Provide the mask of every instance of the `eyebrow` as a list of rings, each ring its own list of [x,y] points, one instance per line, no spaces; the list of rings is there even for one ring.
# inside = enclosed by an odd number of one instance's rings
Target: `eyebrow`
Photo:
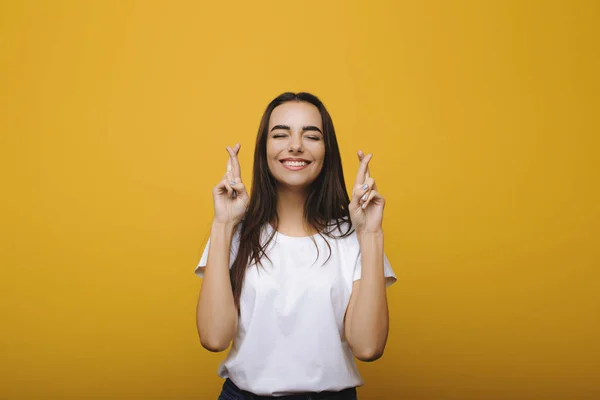
[[[313,125],[308,125],[310,126],[304,126],[302,127],[302,131],[317,131],[322,134],[322,131],[318,127]],[[278,129],[287,130],[291,130],[290,126],[286,125],[276,125],[270,130],[272,131]]]

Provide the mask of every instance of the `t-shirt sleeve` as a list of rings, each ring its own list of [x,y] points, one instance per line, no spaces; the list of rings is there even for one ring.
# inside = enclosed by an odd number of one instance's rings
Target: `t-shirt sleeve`
[[[236,258],[239,246],[240,240],[241,224],[238,224],[234,232],[231,243],[229,264],[229,268],[231,268]],[[203,252],[199,261],[195,269],[194,273],[201,278],[203,278],[206,265],[207,265],[209,249],[210,247],[210,238],[209,238],[204,248]]]
[[[386,254],[384,252],[384,273],[386,288],[390,286],[395,283],[397,279],[395,274],[390,264]],[[360,280],[362,275],[362,256],[359,250],[354,267],[353,277],[353,281]]]

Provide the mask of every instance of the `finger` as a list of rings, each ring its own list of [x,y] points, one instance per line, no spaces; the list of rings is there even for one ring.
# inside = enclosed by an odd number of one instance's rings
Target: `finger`
[[[226,179],[226,180],[222,181],[224,182],[224,187],[226,188],[228,195],[228,197],[233,198],[234,196],[234,191],[232,187],[231,186],[230,181]]]
[[[233,192],[233,190],[229,184],[227,179],[223,179],[217,184],[213,190],[213,193],[221,195],[221,194],[228,193],[228,197],[229,195],[230,197]]]
[[[232,171],[231,156],[231,154],[229,160],[228,158],[227,167],[227,172],[228,172]],[[237,155],[239,152],[241,146],[239,143],[235,145],[233,149],[235,154]],[[227,150],[228,152],[229,154],[229,150]]]
[[[359,162],[363,162],[362,161],[365,156],[365,154],[361,151],[363,150],[359,150],[358,153]],[[370,176],[370,171],[368,167],[367,166],[367,170],[365,176],[368,179]]]
[[[224,179],[222,179],[213,189],[213,194],[221,194],[227,191],[224,183]]]
[[[375,202],[384,202],[384,198],[381,196],[379,192],[375,190],[371,190],[367,197],[366,201],[364,201],[361,207],[364,209],[366,209],[370,203]]]
[[[355,187],[352,200],[354,203],[359,205],[367,199],[369,193],[372,189],[374,184],[374,180],[372,178],[368,178],[366,182],[361,186],[357,187]]]
[[[226,151],[228,152],[229,157],[227,161],[227,163],[226,172],[230,172],[232,171],[232,167],[231,156],[229,152],[229,147],[226,147]]]
[[[229,152],[230,156],[231,166],[232,166],[231,170],[234,178],[241,178],[241,170],[238,158],[237,157],[237,153],[238,153],[241,146],[238,144],[234,147],[238,149],[236,151],[230,147],[227,147],[227,151]]]
[[[244,184],[239,179],[235,179],[229,182],[232,188],[238,197],[245,199],[248,197],[247,191]]]
[[[233,198],[237,196],[237,192],[234,187],[236,183],[236,182],[232,175],[232,172],[228,172],[227,171],[225,180],[226,180],[230,188],[232,188],[232,193],[230,193],[230,197]]]
[[[359,166],[359,169],[357,174],[356,181],[355,185],[361,185],[365,182],[367,178],[366,174],[368,169],[368,165],[373,155],[371,154],[370,154],[363,157]]]

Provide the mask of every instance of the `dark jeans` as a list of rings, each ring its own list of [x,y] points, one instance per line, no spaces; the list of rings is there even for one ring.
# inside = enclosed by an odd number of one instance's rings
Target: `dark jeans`
[[[356,388],[351,388],[345,389],[339,392],[329,392],[309,393],[279,397],[261,396],[255,395],[249,392],[242,390],[235,385],[230,379],[226,379],[221,393],[218,400],[263,400],[270,399],[293,400],[357,400]]]

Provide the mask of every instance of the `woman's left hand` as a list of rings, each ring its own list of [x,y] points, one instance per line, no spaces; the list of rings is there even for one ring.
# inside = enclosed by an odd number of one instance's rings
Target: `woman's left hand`
[[[350,217],[357,234],[366,233],[382,232],[382,227],[383,211],[385,204],[384,198],[379,194],[374,180],[370,175],[368,166],[373,154],[365,155],[359,150],[358,155],[360,162],[359,169],[353,189],[351,202],[349,206]]]

